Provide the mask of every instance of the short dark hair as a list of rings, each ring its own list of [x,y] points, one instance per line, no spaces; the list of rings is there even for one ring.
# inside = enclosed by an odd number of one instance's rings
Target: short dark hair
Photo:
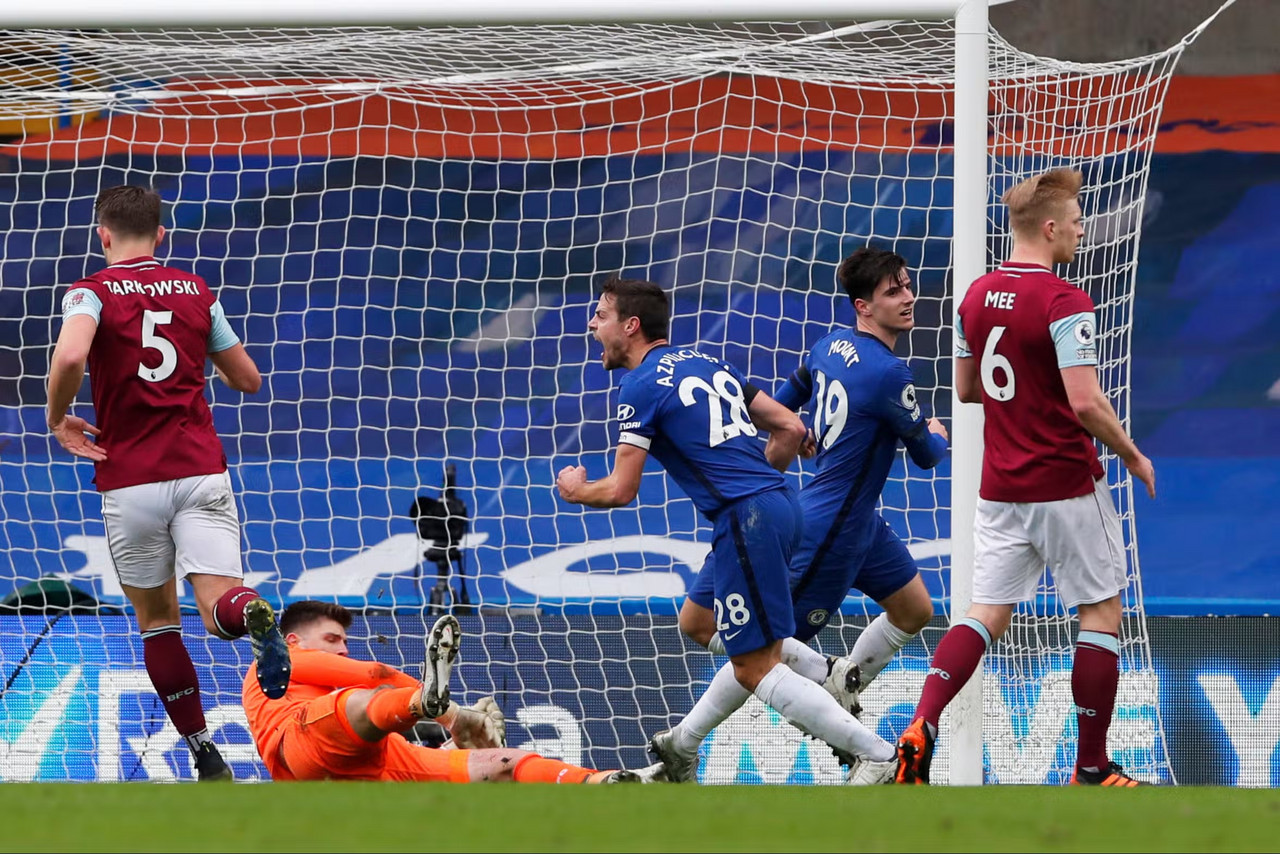
[[[345,607],[336,603],[316,600],[301,600],[288,605],[280,618],[279,629],[283,636],[299,628],[321,619],[330,619],[339,623],[344,630],[349,628],[352,622],[352,613]]]
[[[136,185],[119,185],[100,190],[95,202],[95,212],[99,224],[121,237],[155,237],[161,224],[161,197],[152,189]]]
[[[869,302],[879,284],[887,277],[897,279],[900,273],[907,265],[903,257],[891,251],[872,247],[863,247],[856,250],[843,260],[837,269],[837,280],[852,301],[859,299]]]
[[[619,318],[623,320],[632,317],[639,318],[641,330],[649,341],[668,339],[670,318],[670,301],[666,292],[657,284],[649,281],[623,278],[612,276],[602,285],[602,295],[612,295]]]

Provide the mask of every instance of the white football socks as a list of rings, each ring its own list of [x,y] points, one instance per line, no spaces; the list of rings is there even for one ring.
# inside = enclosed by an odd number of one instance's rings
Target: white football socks
[[[888,620],[887,614],[881,612],[859,635],[851,652],[851,656],[860,669],[861,679],[861,686],[865,687],[882,670],[895,654],[916,636],[899,629]]]
[[[782,642],[781,659],[782,663],[787,665],[792,670],[811,681],[821,684],[826,680],[829,672],[828,660],[826,656],[804,643],[794,638],[787,638]]]
[[[895,747],[872,731],[851,715],[820,685],[796,673],[783,664],[778,664],[761,680],[755,692],[756,696],[801,730],[833,746],[855,755],[879,762],[888,761],[896,755]]]
[[[691,757],[696,753],[701,743],[711,731],[745,703],[752,693],[737,682],[731,662],[726,662],[717,672],[704,694],[698,699],[690,713],[672,729],[672,743],[676,750],[684,756]]]
[[[692,757],[710,732],[744,704],[751,693],[736,680],[731,662],[726,662],[716,673],[707,689],[684,719],[672,727],[672,746],[683,756]],[[782,664],[806,680],[821,686],[829,675],[828,657],[795,638],[786,638],[782,646]],[[717,633],[709,644],[710,651],[723,653],[723,646]],[[892,656],[892,649],[884,660]],[[888,629],[897,632],[890,624]]]

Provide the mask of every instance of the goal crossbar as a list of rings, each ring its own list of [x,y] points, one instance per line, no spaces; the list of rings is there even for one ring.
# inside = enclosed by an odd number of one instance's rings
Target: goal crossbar
[[[23,28],[62,27],[87,27],[334,26],[411,26],[600,23],[664,23],[668,22],[774,20],[780,16],[794,20],[857,20],[890,19],[943,20],[955,18],[962,6],[986,6],[986,0],[799,0],[791,4],[775,0],[702,0],[696,4],[681,0],[560,0],[554,3],[538,3],[521,0],[475,0],[465,3],[424,3],[419,0],[382,0],[356,4],[346,0],[227,0],[205,4],[177,4],[163,0],[136,0],[124,6],[106,6],[86,0],[70,0],[54,4],[11,4],[0,16],[0,27]]]

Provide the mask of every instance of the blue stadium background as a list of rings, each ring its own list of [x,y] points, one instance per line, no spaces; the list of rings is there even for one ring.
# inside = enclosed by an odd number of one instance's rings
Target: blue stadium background
[[[798,353],[834,320],[847,320],[829,298],[834,264],[848,248],[832,237],[812,248],[818,264],[789,263],[792,220],[815,216],[825,234],[888,232],[873,217],[893,216],[895,233],[944,235],[950,232],[946,183],[929,180],[936,157],[899,162],[899,199],[879,199],[876,182],[823,179],[835,155],[798,155],[797,182],[823,183],[798,195],[825,200],[808,210],[771,207],[761,191],[780,174],[758,163],[730,187],[712,163],[690,162],[688,192],[665,198],[658,176],[672,158],[590,158],[574,165],[377,159],[287,163],[276,156],[241,168],[238,188],[226,170],[233,164],[187,162],[186,177],[159,186],[175,208],[166,258],[199,259],[268,379],[261,393],[242,404],[214,406],[223,434],[241,434],[231,450],[234,474],[244,482],[249,571],[281,573],[263,585],[282,596],[306,567],[327,566],[413,526],[405,511],[419,492],[438,486],[444,459],[460,460],[461,487],[492,547],[478,552],[486,603],[521,603],[524,593],[501,582],[484,557],[509,564],[538,555],[541,544],[659,531],[694,539],[699,522],[686,500],[669,512],[651,505],[668,495],[661,477],[647,478],[639,508],[617,514],[581,513],[557,502],[550,487],[556,468],[581,457],[594,476],[604,473],[611,437],[605,427],[612,383],[582,334],[593,285],[602,270],[640,270],[669,283],[768,281],[788,283],[782,292],[727,287],[678,290],[674,341],[701,340],[759,378],[781,378],[795,365],[773,346]],[[1273,614],[1280,603],[1280,468],[1272,438],[1280,434],[1280,317],[1272,212],[1280,205],[1280,155],[1205,152],[1154,157],[1140,258],[1133,343],[1133,434],[1158,467],[1160,498],[1135,500],[1147,605],[1153,614]],[[75,568],[76,555],[59,554],[68,532],[95,532],[88,466],[28,464],[59,459],[42,427],[43,376],[61,287],[85,272],[96,170],[0,172],[0,584]],[[532,339],[523,345],[468,353],[445,342],[466,337],[515,303],[543,306]],[[942,237],[902,241],[923,295],[942,295],[949,246]],[[735,245],[733,235],[710,232],[718,209],[758,222],[763,253],[704,252],[675,262],[682,245]],[[101,182],[185,174],[179,163],[131,156],[102,164]],[[389,579],[372,603],[413,602],[421,590],[411,578]],[[672,233],[671,241],[626,241],[635,216]],[[926,511],[911,520],[912,534],[947,537],[946,520]],[[941,302],[921,302],[922,325],[935,325]],[[923,389],[938,381],[929,361],[915,362]],[[601,189],[610,180],[629,179],[626,198]],[[926,356],[938,343],[913,336],[913,348]],[[924,398],[946,416],[948,400]]]

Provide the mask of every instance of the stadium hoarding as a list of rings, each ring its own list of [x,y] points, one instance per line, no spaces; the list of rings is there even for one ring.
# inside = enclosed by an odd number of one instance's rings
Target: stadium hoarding
[[[721,660],[682,639],[672,617],[488,614],[462,617],[465,644],[454,682],[458,699],[467,702],[492,693],[507,713],[509,745],[595,767],[632,767],[650,762],[643,749],[648,737],[688,711]],[[176,781],[193,777],[186,748],[168,722],[140,663],[141,647],[130,618],[119,616],[0,616],[0,661],[6,686],[0,696],[0,779],[7,781]],[[1125,673],[1120,694],[1140,694],[1155,679],[1165,744],[1152,709],[1130,706],[1113,727],[1113,754],[1123,765],[1127,751],[1167,750],[1178,784],[1279,787],[1280,665],[1268,652],[1280,644],[1280,618],[1150,618],[1153,670]],[[824,747],[806,738],[753,699],[703,743],[702,783],[835,784],[843,781],[843,770]],[[988,760],[988,783],[1064,783],[1068,775],[1074,727],[1066,669],[1040,673],[1040,694],[1029,707],[1011,706],[999,695],[986,697],[988,740],[1005,746]],[[209,725],[240,780],[267,779],[244,725],[239,692],[249,658],[248,645],[195,639],[188,643],[202,681]],[[908,647],[907,655],[887,669],[865,695],[863,720],[888,738],[905,726],[924,678],[925,651]],[[429,616],[374,614],[356,618],[352,654],[402,665],[416,673]],[[856,637],[857,624],[850,622],[819,636],[824,651],[841,652]],[[185,628],[193,640],[203,634],[197,618],[187,617]],[[945,753],[939,756],[938,777],[945,780]]]

